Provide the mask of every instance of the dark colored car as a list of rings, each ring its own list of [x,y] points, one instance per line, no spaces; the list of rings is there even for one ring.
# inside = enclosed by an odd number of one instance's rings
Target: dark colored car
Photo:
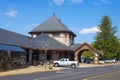
[[[88,58],[84,58],[84,63],[92,63],[94,61],[92,59]]]

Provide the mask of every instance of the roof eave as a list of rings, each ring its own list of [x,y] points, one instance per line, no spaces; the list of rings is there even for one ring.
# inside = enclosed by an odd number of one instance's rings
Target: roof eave
[[[47,33],[52,33],[56,32],[60,33],[61,32],[70,33],[75,36],[73,37],[76,37],[76,34],[71,31],[32,31],[28,33],[30,34],[34,34]]]

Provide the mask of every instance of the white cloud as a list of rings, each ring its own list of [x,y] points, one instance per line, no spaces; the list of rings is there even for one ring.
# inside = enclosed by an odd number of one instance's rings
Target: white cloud
[[[108,0],[100,0],[102,3],[107,4],[109,3]]]
[[[82,0],[68,0],[71,1],[73,3],[82,3],[84,1]]]
[[[4,14],[10,17],[16,17],[16,16],[18,13],[18,11],[13,9],[10,9]]]
[[[99,32],[101,31],[97,28],[99,27],[94,26],[96,27],[86,28],[82,29],[80,32],[80,34],[93,34],[97,32]]]
[[[93,2],[93,4],[97,6],[101,5],[101,3],[97,2]]]
[[[97,6],[104,4],[112,4],[108,1],[110,0],[99,0],[92,3]]]
[[[53,2],[57,5],[62,5],[64,2],[64,0],[53,0]]]

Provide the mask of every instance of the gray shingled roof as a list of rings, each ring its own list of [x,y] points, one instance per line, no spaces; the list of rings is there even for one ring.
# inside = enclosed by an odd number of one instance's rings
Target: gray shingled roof
[[[0,28],[0,43],[5,44],[14,45],[23,47],[32,48],[33,48],[33,46],[31,42],[30,41],[30,37],[26,36],[16,33],[3,29]]]
[[[36,46],[36,49],[45,49],[46,47],[47,44],[47,49],[48,49],[52,50],[50,49],[57,50],[70,50],[69,47],[68,47],[65,45],[52,38],[45,34],[42,34],[38,36],[37,37],[32,39],[33,44]]]
[[[48,47],[47,48],[51,50],[70,50],[72,49],[67,46],[52,38],[45,34],[42,34],[38,36],[35,38],[31,38],[27,36],[26,36],[16,33],[3,29],[0,28],[0,44],[4,44],[16,46],[25,47],[23,48],[27,47],[25,48],[40,49],[45,49],[45,46],[47,43]]]
[[[70,47],[71,50],[75,50],[80,46],[82,45],[80,44],[75,44],[71,46]]]
[[[30,35],[32,33],[36,33],[41,32],[39,33],[46,32],[67,32],[72,33],[75,37],[76,35],[62,23],[60,19],[59,19],[54,15],[48,19],[34,29],[30,32],[29,31]]]
[[[90,49],[88,50],[91,50],[97,53],[97,54],[101,54],[101,52],[97,50],[88,44],[89,43],[84,42],[83,44],[75,44],[70,47],[71,50],[75,51],[80,50],[78,49],[84,47],[82,46],[86,46]]]

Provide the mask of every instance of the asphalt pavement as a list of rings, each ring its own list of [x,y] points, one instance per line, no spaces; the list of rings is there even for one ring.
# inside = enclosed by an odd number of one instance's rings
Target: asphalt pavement
[[[119,71],[109,72],[110,73],[96,75],[91,77],[85,78],[82,80],[120,80],[120,69]]]
[[[101,77],[96,77],[92,78],[93,76],[97,76],[99,75],[113,73],[117,71],[120,71],[120,65],[118,64],[119,65],[106,66],[102,67],[104,66],[100,67],[92,67],[78,68],[74,69],[70,68],[64,68],[63,70],[50,72],[46,72],[38,73],[28,74],[20,75],[12,76],[0,77],[0,80],[104,80],[104,79],[98,79],[96,79]],[[114,79],[113,77],[113,79],[110,77],[106,77],[109,79],[105,79],[105,80],[117,80],[116,78]],[[120,74],[117,74],[117,73],[113,75],[115,76],[116,74],[118,78],[119,78]]]

